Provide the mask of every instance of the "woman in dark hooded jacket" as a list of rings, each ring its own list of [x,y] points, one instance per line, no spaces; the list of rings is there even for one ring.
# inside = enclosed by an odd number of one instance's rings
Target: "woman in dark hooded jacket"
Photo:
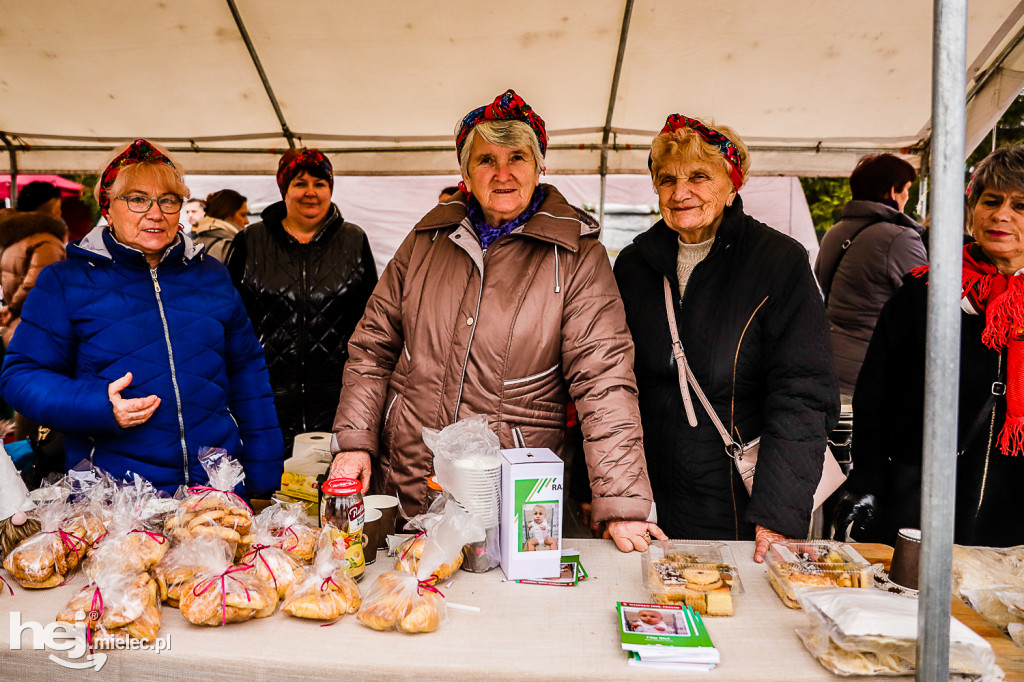
[[[660,526],[672,537],[713,540],[757,540],[754,559],[760,562],[772,537],[807,537],[814,496],[821,475],[827,433],[838,419],[839,399],[823,306],[802,245],[744,214],[738,193],[750,169],[747,149],[734,130],[674,114],[653,142],[650,164],[663,218],[620,253],[614,268],[636,349],[635,364],[646,453]],[[716,427],[694,393],[692,398],[693,426],[686,413],[668,322],[666,295],[672,303],[682,349],[698,383],[735,443],[746,443],[761,438],[752,495],[748,495]]]

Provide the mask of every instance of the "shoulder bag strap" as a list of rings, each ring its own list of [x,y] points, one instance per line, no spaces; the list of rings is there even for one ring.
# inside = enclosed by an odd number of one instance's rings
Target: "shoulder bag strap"
[[[823,288],[824,298],[824,303],[827,308],[833,282],[842,261],[856,237],[866,229],[872,225],[882,222],[888,222],[884,217],[876,217],[875,219],[870,220],[854,231],[854,233],[841,244],[839,254],[834,266],[828,279],[828,286]]]
[[[709,401],[697,382],[685,357],[678,334],[673,297],[669,280],[666,276],[663,280],[666,309],[673,346],[673,354],[676,360],[680,387],[688,420],[691,426],[697,425],[687,384],[689,382],[722,438],[727,450],[733,456],[739,448],[726,430]]]

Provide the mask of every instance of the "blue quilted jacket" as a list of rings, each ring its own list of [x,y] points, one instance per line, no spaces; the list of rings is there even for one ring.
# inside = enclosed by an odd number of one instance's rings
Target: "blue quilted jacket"
[[[225,267],[183,235],[170,247],[157,267],[151,270],[142,253],[118,243],[104,226],[68,247],[68,260],[43,269],[23,308],[22,321],[7,351],[0,380],[0,393],[20,413],[63,433],[68,467],[86,458],[118,478],[131,471],[150,480],[158,488],[172,493],[179,485],[205,484],[208,479],[197,458],[204,447],[223,448],[244,465],[246,492],[252,497],[277,489],[283,468],[283,447],[263,352]],[[106,387],[129,371],[133,376],[131,385],[120,394],[124,399],[157,395],[162,400],[152,417],[143,425],[121,429],[114,418]]]

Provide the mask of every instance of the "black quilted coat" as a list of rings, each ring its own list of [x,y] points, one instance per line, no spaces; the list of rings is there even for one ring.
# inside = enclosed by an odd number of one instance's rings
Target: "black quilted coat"
[[[249,226],[235,237],[226,263],[265,350],[278,416],[288,453],[296,433],[331,430],[342,382],[342,372],[348,356],[348,341],[377,282],[377,272],[367,238],[359,226],[346,222],[333,204],[325,222],[308,244],[301,244],[284,229],[282,221],[286,213],[284,202],[277,202],[261,212],[262,221]]]
[[[614,267],[636,349],[635,366],[647,461],[660,525],[673,538],[708,539],[752,539],[755,523],[792,537],[807,537],[813,494],[820,476],[827,433],[838,420],[839,398],[823,305],[803,246],[745,214],[739,198],[726,210],[709,255],[695,267],[680,301],[676,271],[677,234],[661,220],[622,251]],[[695,395],[693,399],[698,426],[690,427],[685,416],[667,321],[662,280],[667,276],[671,281],[681,342],[695,375],[723,422],[741,442],[762,437],[753,497],[748,497],[718,433]]]

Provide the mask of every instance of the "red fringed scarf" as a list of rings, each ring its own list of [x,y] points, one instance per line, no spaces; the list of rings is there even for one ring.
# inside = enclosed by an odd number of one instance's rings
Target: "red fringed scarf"
[[[999,438],[999,447],[1004,455],[1013,456],[1024,454],[1024,347],[1024,278],[1000,274],[995,266],[981,259],[982,252],[975,243],[964,246],[962,281],[962,307],[985,315],[986,323],[981,340],[986,347],[996,350],[1007,349],[1006,409],[1005,423]],[[911,270],[912,276],[921,277],[928,271],[928,265]]]

